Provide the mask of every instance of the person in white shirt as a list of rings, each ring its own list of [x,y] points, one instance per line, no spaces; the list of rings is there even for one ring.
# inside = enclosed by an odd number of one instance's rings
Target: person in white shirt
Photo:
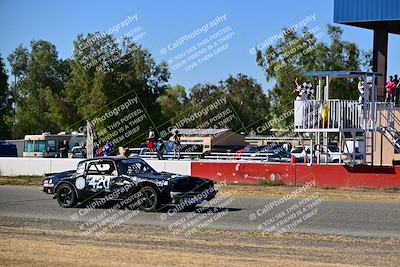
[[[306,96],[303,85],[301,85],[298,83],[298,79],[296,78],[295,82],[296,86],[295,90],[293,91],[297,93],[296,100],[300,100],[301,101],[306,100]]]
[[[365,87],[365,83],[362,77],[358,77],[359,81],[357,87],[357,88],[359,92],[358,105],[358,109],[360,116],[362,116],[364,105],[364,97]]]
[[[359,77],[358,87],[359,95],[358,101],[359,101],[361,105],[363,101],[364,89],[364,82],[362,77]]]
[[[150,127],[149,132],[148,139],[155,139],[155,133],[153,129],[151,128]]]
[[[314,98],[314,90],[312,85],[308,80],[306,81],[302,84],[299,83],[297,78],[295,79],[296,89],[293,91],[297,92],[297,95],[295,103],[295,126],[299,126],[303,125],[304,122],[308,122],[312,117],[312,112],[314,112],[314,109],[317,110],[319,109],[314,107],[319,104],[315,103],[311,103],[309,100],[315,99]],[[304,113],[305,110],[308,113]],[[310,122],[313,123],[315,122]]]

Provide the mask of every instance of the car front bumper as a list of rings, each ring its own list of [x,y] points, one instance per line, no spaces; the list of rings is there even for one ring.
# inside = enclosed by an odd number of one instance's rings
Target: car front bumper
[[[54,188],[55,188],[54,184],[44,183],[43,185],[43,189],[42,189],[44,193],[50,194],[54,194],[55,193]]]
[[[218,190],[214,189],[210,190],[198,191],[181,192],[177,192],[171,191],[170,194],[171,199],[173,204],[181,203],[182,202],[187,201],[199,204],[200,203],[206,200],[207,201],[211,200],[211,199],[215,198],[216,194],[217,194]]]

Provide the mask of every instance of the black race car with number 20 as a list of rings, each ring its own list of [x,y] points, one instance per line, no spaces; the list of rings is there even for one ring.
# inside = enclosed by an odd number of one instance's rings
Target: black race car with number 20
[[[59,173],[45,174],[43,181],[43,191],[49,194],[53,194],[60,206],[67,208],[74,207],[81,203],[86,203],[99,199],[107,199],[107,196],[112,196],[112,200],[117,200],[122,201],[133,198],[131,196],[140,196],[140,201],[136,201],[138,208],[145,211],[157,211],[161,206],[172,204],[180,204],[186,208],[191,208],[205,200],[210,200],[214,198],[217,192],[212,180],[163,172],[157,172],[143,160],[139,158],[104,157],[85,160],[78,163],[76,171],[68,171]]]

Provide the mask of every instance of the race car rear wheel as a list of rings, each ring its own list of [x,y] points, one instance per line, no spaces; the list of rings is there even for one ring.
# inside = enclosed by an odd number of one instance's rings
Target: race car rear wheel
[[[60,206],[66,208],[70,208],[74,206],[76,204],[77,200],[75,192],[72,186],[68,184],[63,184],[58,187],[56,195],[57,200]]]
[[[160,201],[159,200],[159,196],[157,192],[153,187],[149,186],[145,186],[140,189],[140,203],[138,206],[140,210],[147,211],[156,211],[159,206]]]

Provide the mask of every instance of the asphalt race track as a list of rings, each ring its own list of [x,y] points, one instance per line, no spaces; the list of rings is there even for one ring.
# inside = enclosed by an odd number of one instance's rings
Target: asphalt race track
[[[312,217],[290,229],[288,232],[326,234],[367,237],[400,237],[400,205],[393,201],[337,200],[323,200],[319,202],[314,202],[318,210]],[[108,210],[104,208],[97,208],[82,215],[82,208],[65,209],[58,206],[57,201],[50,196],[41,192],[39,187],[11,186],[0,186],[0,217],[43,219],[50,219],[70,221],[74,221],[79,225],[90,220]],[[230,203],[222,208],[208,208],[195,212],[197,217],[205,213],[222,214],[206,227],[224,230],[235,230],[258,231],[265,229],[260,224],[279,215],[282,211],[302,200],[298,199],[291,199],[263,213],[263,208],[279,198],[269,198],[242,196],[229,196],[224,203]],[[193,213],[189,211],[184,211],[168,214],[165,209],[161,212],[148,213],[140,212],[123,223],[137,225],[149,225],[170,227]]]

